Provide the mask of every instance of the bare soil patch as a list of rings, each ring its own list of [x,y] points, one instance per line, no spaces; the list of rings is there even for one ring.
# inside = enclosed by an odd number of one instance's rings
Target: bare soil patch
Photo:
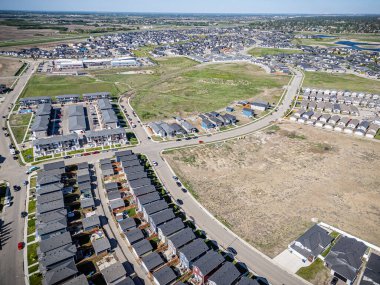
[[[19,59],[12,59],[4,58],[0,58],[0,77],[11,77],[15,75],[15,74],[19,69],[22,65],[22,61],[21,63]]]
[[[169,152],[165,155],[176,172],[190,187],[202,204],[240,236],[272,258],[286,248],[287,244],[296,238],[311,225],[311,219],[316,218],[375,244],[379,245],[380,237],[380,174],[380,144],[376,142],[328,132],[305,126],[285,122],[279,125],[280,129],[269,130],[235,141]]]

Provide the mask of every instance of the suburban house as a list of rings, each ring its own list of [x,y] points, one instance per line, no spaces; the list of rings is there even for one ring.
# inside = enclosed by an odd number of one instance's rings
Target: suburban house
[[[72,240],[70,232],[67,231],[63,233],[62,234],[51,237],[47,239],[44,239],[39,242],[39,246],[37,249],[37,253],[38,255],[45,254],[48,252],[56,249],[69,244],[72,244]]]
[[[155,285],[168,285],[173,284],[177,277],[173,269],[167,266],[166,266],[153,273],[153,281]]]
[[[161,198],[157,191],[153,193],[150,193],[142,196],[136,197],[137,207],[138,205],[138,211],[142,212],[141,211],[143,206],[147,204],[149,204],[155,201],[161,200]]]
[[[89,102],[94,101],[100,99],[109,99],[110,97],[110,93],[108,92],[97,92],[95,93],[87,93],[82,96],[84,101]]]
[[[97,102],[97,107],[101,116],[101,120],[103,127],[103,128],[110,129],[118,128],[118,119],[114,110],[113,109],[112,105],[108,99],[99,99]]]
[[[298,256],[302,259],[305,259],[312,263],[318,256],[320,254],[330,245],[333,239],[326,230],[317,225],[314,225],[309,229],[302,235],[298,239],[291,243],[288,247],[291,252]]]
[[[145,221],[149,221],[149,216],[155,213],[159,212],[168,208],[168,204],[163,200],[159,200],[142,206],[142,211]],[[147,189],[144,187],[142,188],[136,189],[136,193],[141,189]],[[148,194],[156,191],[155,187],[154,189],[155,190],[145,194]],[[148,187],[153,190],[153,188],[150,188],[152,186],[148,186]]]
[[[70,133],[82,133],[87,129],[86,124],[84,109],[82,105],[69,105],[67,113],[68,113],[68,128]]]
[[[168,247],[172,255],[178,255],[178,250],[182,247],[194,240],[196,237],[194,233],[191,228],[186,228],[182,230],[168,237],[167,236],[167,241]]]
[[[114,128],[112,129],[107,129],[92,131],[86,131],[84,135],[88,144],[92,144],[94,147],[99,146],[108,146],[114,144],[128,144],[127,134],[125,129],[123,128]]]
[[[47,137],[48,135],[48,131],[50,120],[50,116],[36,116],[31,126],[31,130],[32,132],[33,138],[38,138]]]
[[[159,239],[163,242],[166,243],[166,238],[176,233],[182,229],[185,228],[185,224],[182,222],[181,218],[176,218],[172,220],[159,226],[158,227],[158,235]]]
[[[167,134],[166,133],[163,128],[162,128],[160,124],[153,122],[149,123],[148,125],[154,134],[161,137],[166,137]]]
[[[226,262],[215,272],[208,278],[208,284],[211,285],[228,284],[232,284],[239,278],[241,274],[234,265],[230,262]]]
[[[34,153],[36,157],[43,156],[51,154],[58,153],[65,151],[75,150],[80,148],[79,139],[78,134],[74,133],[72,134],[59,136],[46,138],[37,139],[32,141]]]
[[[126,275],[127,273],[123,266],[120,262],[115,262],[109,266],[104,268],[100,270],[100,272],[103,276],[104,279],[107,285],[110,285],[119,284],[121,281],[126,279]]]
[[[61,284],[66,281],[70,279],[78,274],[78,270],[76,266],[75,262],[73,258],[70,259],[59,264],[57,266],[46,272],[46,270],[43,274],[42,284],[44,285],[48,285]]]
[[[35,97],[31,97],[21,98],[19,101],[20,106],[25,107],[29,107],[29,106],[41,104],[46,103],[51,103],[51,97],[47,96],[37,96]]]
[[[180,249],[179,250],[179,255],[181,267],[187,269],[191,269],[192,267],[192,263],[201,256],[206,253],[209,249],[203,239],[197,238],[185,246]]]
[[[83,231],[91,231],[99,229],[101,225],[99,217],[97,214],[94,214],[94,215],[87,217],[83,219],[82,220]]]
[[[201,284],[205,284],[207,281],[209,276],[219,268],[225,261],[224,257],[218,253],[214,251],[209,251],[193,263],[193,270],[194,278]]]
[[[361,279],[359,285],[379,285],[380,283],[380,256],[372,252],[371,255],[370,255]]]
[[[60,95],[56,96],[56,102],[60,104],[72,103],[76,103],[79,102],[80,98],[80,95],[78,94],[66,94],[64,95]]]
[[[331,249],[325,259],[325,266],[331,270],[331,274],[337,277],[349,285],[353,283],[362,265],[362,259],[368,247],[362,242],[355,240],[357,239],[342,236]]]
[[[133,245],[133,244],[138,242],[144,239],[145,238],[144,234],[142,230],[138,228],[133,229],[129,230],[126,232],[124,232],[125,238],[129,245]]]
[[[152,272],[164,264],[165,264],[165,260],[164,259],[160,254],[156,252],[153,252],[141,258],[141,264],[143,268],[147,273]]]
[[[246,108],[243,108],[242,112],[242,116],[243,115],[249,118],[254,117],[254,110]]]
[[[262,101],[256,101],[249,104],[251,105],[251,109],[253,110],[262,111],[266,111],[269,107],[270,106],[268,102]]]
[[[202,119],[201,124],[202,128],[206,130],[214,128],[215,126],[209,119],[205,118],[206,119]]]
[[[149,240],[145,239],[142,240],[131,245],[132,249],[132,251],[135,255],[138,258],[152,251],[153,249],[153,248]]]
[[[150,227],[152,231],[156,233],[157,231],[157,226],[158,226],[175,218],[176,217],[172,209],[169,208],[151,215],[150,214],[149,221]]]
[[[102,254],[107,253],[111,250],[111,246],[109,241],[108,238],[104,236],[104,237],[93,240],[92,239],[92,244],[95,254],[98,255]]]
[[[363,120],[365,121],[361,121],[354,133],[356,135],[360,136],[364,136],[366,134],[367,130],[368,129],[370,124],[369,121]]]

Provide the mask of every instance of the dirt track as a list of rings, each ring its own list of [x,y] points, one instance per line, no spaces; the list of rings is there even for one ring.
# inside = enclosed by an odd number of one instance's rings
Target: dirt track
[[[380,174],[380,143],[325,131],[286,122],[280,125],[281,129],[250,136],[243,140],[173,152],[166,155],[176,172],[188,181],[203,205],[239,235],[268,255],[273,257],[285,249],[288,243],[294,239],[311,225],[311,219],[316,218],[378,245],[380,240]]]

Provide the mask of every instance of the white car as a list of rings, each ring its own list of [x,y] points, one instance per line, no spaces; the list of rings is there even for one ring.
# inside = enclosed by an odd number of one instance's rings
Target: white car
[[[154,166],[158,166],[158,163],[156,161],[152,161],[152,162]]]

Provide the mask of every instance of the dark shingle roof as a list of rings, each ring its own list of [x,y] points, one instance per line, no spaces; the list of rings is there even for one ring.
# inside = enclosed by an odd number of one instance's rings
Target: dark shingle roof
[[[154,202],[153,202],[149,204],[143,206],[143,208],[148,215],[150,215],[160,211],[168,208],[168,204],[163,200],[159,200]],[[143,188],[138,189],[139,190]]]
[[[186,258],[189,262],[195,259],[203,254],[210,249],[208,247],[206,244],[203,239],[197,238],[190,243],[186,245],[179,250],[181,255],[185,256]]]
[[[146,239],[143,240],[138,242],[132,245],[132,246],[139,257],[153,250],[153,248],[150,242]]]
[[[194,262],[193,266],[195,266],[199,268],[202,273],[203,276],[207,276],[209,274],[216,268],[222,264],[225,260],[223,256],[218,253],[214,251],[209,251],[204,255]]]
[[[120,278],[126,275],[126,271],[121,263],[117,262],[107,267],[100,271],[104,278],[106,282],[111,283]]]
[[[92,241],[92,245],[96,254],[98,254],[106,250],[112,249],[109,241],[107,237],[103,237]]]
[[[137,229],[128,230],[130,231],[124,232],[124,233],[128,241],[132,244],[133,244],[143,239],[144,237],[144,235],[141,229],[135,228]]]
[[[89,217],[85,217],[87,218],[82,219],[83,228],[87,228],[95,226],[99,226],[100,225],[100,221],[99,216],[95,214]]]
[[[82,274],[78,276],[73,278],[74,279],[71,279],[62,284],[63,285],[87,285],[89,284],[85,275],[83,274]]]
[[[74,259],[70,259],[70,260],[48,271],[45,275],[42,282],[43,285],[52,285],[57,284],[63,280],[64,280],[76,274],[77,274],[78,271],[74,261]]]
[[[165,263],[161,255],[156,252],[153,252],[141,258],[147,269],[151,272],[152,270]]]
[[[170,267],[166,266],[154,273],[153,274],[154,278],[157,280],[160,285],[166,285],[172,283],[177,277],[174,271]]]
[[[173,245],[178,249],[196,238],[196,237],[192,229],[190,228],[186,228],[178,232],[172,236],[168,237],[168,241],[169,239]]]
[[[172,234],[173,234],[181,229],[183,229],[185,226],[181,219],[180,218],[176,218],[166,223],[159,226],[158,227],[162,232],[164,236],[169,236]]]
[[[45,253],[47,252],[66,245],[72,243],[72,239],[70,234],[69,232],[65,232],[65,233],[59,235],[43,240],[41,240],[39,245],[40,251],[41,253]]]
[[[221,266],[215,273],[210,276],[208,280],[213,282],[218,285],[229,285],[233,283],[241,274],[233,264],[229,262],[227,262]]]
[[[360,285],[375,285],[380,284],[380,256],[376,254],[372,253],[371,254],[367,263],[366,266]]]
[[[119,224],[123,232],[124,231],[129,230],[129,229],[136,228],[136,223],[134,219],[132,218],[127,218],[120,221],[119,220]]]

